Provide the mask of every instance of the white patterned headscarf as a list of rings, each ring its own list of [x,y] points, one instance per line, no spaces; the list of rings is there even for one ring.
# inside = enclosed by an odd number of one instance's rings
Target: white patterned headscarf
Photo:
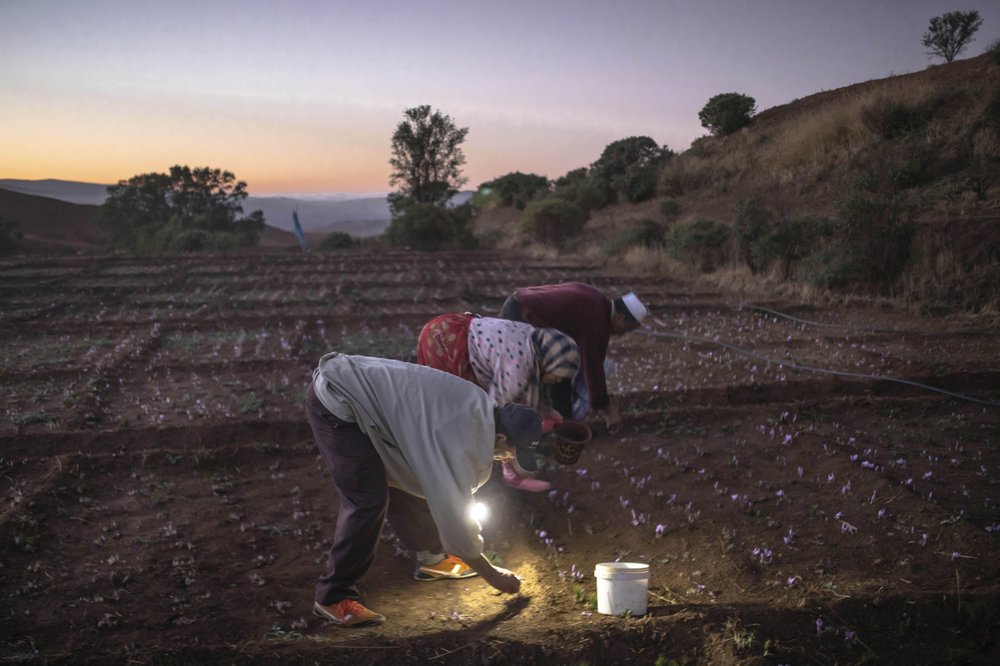
[[[574,340],[554,329],[537,329],[525,323],[493,318],[484,317],[471,320],[468,339],[470,361],[478,383],[483,387],[498,406],[518,402],[540,410],[545,407],[541,381],[543,375],[550,373],[567,378],[574,376],[579,368],[579,353]]]

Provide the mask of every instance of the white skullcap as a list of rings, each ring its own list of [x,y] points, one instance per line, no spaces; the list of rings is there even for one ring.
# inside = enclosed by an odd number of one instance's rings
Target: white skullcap
[[[644,318],[647,314],[647,309],[639,299],[633,292],[629,292],[621,297],[623,303],[631,315],[637,322],[641,323]]]

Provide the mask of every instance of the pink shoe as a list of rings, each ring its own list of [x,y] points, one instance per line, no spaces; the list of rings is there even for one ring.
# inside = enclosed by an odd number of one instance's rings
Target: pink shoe
[[[502,464],[504,484],[510,487],[527,492],[545,492],[551,489],[552,484],[547,481],[520,476],[517,473],[510,464]]]

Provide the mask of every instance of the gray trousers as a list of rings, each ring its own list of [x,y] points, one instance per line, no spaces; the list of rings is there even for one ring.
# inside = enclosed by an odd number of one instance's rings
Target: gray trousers
[[[339,498],[339,504],[332,546],[329,552],[326,571],[316,584],[315,601],[327,606],[346,598],[359,599],[357,583],[372,566],[383,522],[387,517],[394,530],[409,549],[442,552],[438,531],[425,500],[388,486],[384,464],[367,436],[356,424],[343,421],[328,411],[317,397],[310,383],[303,405],[317,446],[327,466]]]

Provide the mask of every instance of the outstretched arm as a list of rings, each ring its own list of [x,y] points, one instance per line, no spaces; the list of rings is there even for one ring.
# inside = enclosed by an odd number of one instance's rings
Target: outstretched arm
[[[514,594],[519,591],[521,582],[519,578],[511,571],[492,565],[483,555],[479,555],[476,559],[467,561],[467,563],[472,568],[488,583],[496,589],[504,593],[510,594]]]

